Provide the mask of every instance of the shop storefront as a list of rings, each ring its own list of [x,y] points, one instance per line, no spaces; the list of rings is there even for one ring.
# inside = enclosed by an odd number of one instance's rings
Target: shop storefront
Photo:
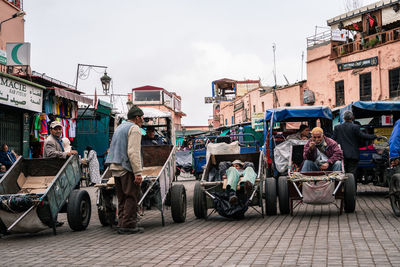
[[[34,114],[38,112],[42,112],[44,87],[35,83],[4,73],[0,73],[0,143],[8,145],[10,149],[14,150],[16,153],[25,157],[29,157],[30,127],[30,123]]]

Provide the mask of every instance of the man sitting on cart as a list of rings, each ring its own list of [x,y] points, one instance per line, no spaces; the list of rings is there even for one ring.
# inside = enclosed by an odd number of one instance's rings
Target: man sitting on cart
[[[146,126],[146,135],[142,138],[141,145],[163,145],[163,143],[161,139],[158,135],[155,134],[155,130],[154,126]]]
[[[238,199],[236,195],[236,191],[238,183],[241,177],[243,177],[240,182],[240,185],[244,187],[245,194],[249,197],[251,195],[253,188],[257,175],[254,170],[250,163],[246,165],[246,169],[244,163],[240,160],[236,160],[232,162],[232,166],[226,170],[226,174],[222,176],[223,179],[227,179],[227,185],[226,189],[229,194],[229,202],[233,205],[238,203]]]
[[[303,166],[301,172],[324,171],[342,171],[342,166],[341,161],[343,158],[343,153],[338,144],[332,139],[325,136],[324,135],[323,129],[319,127],[315,127],[311,132],[312,136],[305,146],[303,154],[304,160]]]

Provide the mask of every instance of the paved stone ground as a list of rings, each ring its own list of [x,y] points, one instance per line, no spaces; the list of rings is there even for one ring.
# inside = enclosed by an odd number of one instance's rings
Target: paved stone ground
[[[214,215],[208,220],[199,220],[194,217],[191,198],[193,193],[194,181],[187,180],[182,182],[187,189],[189,198],[187,221],[181,224],[173,223],[169,209],[166,218],[166,227],[161,227],[160,212],[153,210],[146,213],[141,223],[146,233],[135,235],[117,235],[114,229],[101,226],[97,217],[97,211],[93,209],[91,223],[85,232],[72,232],[67,223],[58,229],[58,235],[53,237],[51,229],[36,234],[7,236],[0,239],[0,266],[29,265],[85,266],[142,265],[146,266],[159,265],[195,265],[204,266],[208,265],[275,266],[326,266],[371,266],[375,265],[386,266],[400,266],[400,220],[393,215],[388,199],[383,198],[386,190],[369,186],[359,186],[360,195],[358,196],[356,213],[339,216],[335,206],[316,206],[302,205],[293,216],[275,216],[263,218],[254,211],[249,210],[244,220],[232,221]],[[89,188],[92,198],[93,208],[95,208],[95,188]],[[66,221],[66,217],[62,213],[58,219]]]

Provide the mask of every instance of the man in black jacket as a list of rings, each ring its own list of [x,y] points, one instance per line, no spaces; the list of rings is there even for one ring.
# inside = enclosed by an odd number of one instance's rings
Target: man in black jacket
[[[345,173],[352,173],[355,177],[360,155],[359,150],[360,141],[361,142],[364,140],[373,140],[381,137],[379,136],[364,133],[360,130],[360,126],[353,123],[354,117],[352,111],[346,111],[343,116],[343,118],[346,121],[342,124],[335,126],[332,138],[338,142],[343,150]]]

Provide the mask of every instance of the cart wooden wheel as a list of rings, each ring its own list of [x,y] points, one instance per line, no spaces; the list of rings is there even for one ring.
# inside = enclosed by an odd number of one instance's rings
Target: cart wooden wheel
[[[276,182],[275,178],[271,177],[270,178],[266,178],[265,188],[266,200],[265,205],[266,215],[270,216],[271,215],[276,215],[277,213],[277,203],[276,186]]]
[[[344,183],[344,209],[346,213],[351,213],[355,211],[356,201],[356,182],[353,174],[351,173],[346,173],[347,178]]]
[[[390,184],[389,192],[391,193],[390,196],[390,201],[392,209],[395,215],[395,216],[400,217],[400,174],[394,174],[391,179]]]
[[[70,194],[68,199],[67,216],[68,222],[71,229],[75,231],[81,231],[86,229],[90,221],[91,213],[91,203],[89,193],[85,190],[78,190],[74,189]]]
[[[206,197],[204,192],[199,181],[196,181],[195,188],[194,186],[193,205],[194,213],[196,217],[196,218],[200,219],[202,218],[206,218],[207,209],[206,202]]]
[[[177,184],[172,186],[171,191],[171,212],[173,220],[177,223],[181,223],[185,221],[186,217],[187,204],[186,197],[186,190],[183,184]]]
[[[289,214],[290,210],[289,205],[289,196],[288,185],[287,176],[280,176],[278,180],[278,190],[279,202],[279,206],[280,214]]]

